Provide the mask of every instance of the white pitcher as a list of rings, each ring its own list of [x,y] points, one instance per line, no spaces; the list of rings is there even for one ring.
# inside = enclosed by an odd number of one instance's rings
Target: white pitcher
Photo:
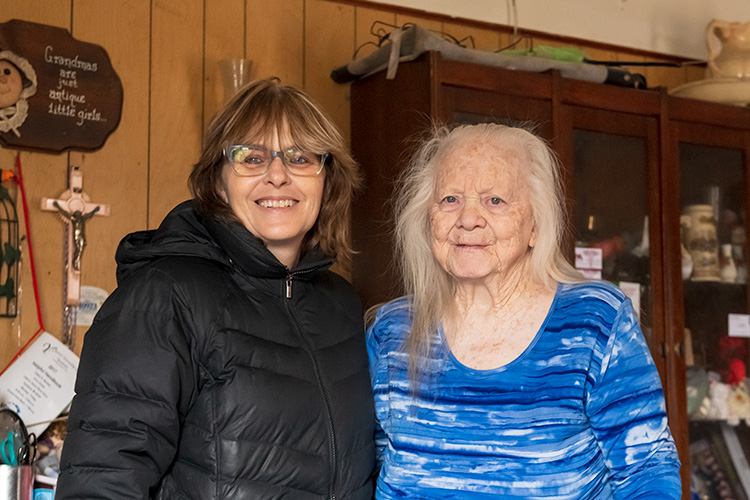
[[[740,23],[713,19],[705,28],[705,40],[708,51],[707,71],[706,78],[750,78],[750,22]]]

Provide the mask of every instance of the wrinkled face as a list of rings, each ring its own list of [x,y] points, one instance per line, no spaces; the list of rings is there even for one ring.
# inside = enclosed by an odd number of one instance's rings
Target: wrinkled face
[[[0,109],[14,105],[20,98],[23,88],[21,75],[18,69],[7,60],[0,60]]]
[[[326,172],[324,168],[318,176],[310,177],[295,176],[289,173],[282,163],[281,158],[275,157],[265,174],[252,177],[242,177],[236,174],[230,163],[226,161],[222,171],[222,193],[237,217],[248,230],[263,241],[271,252],[284,264],[291,268],[298,258],[304,237],[316,222],[320,209]],[[278,134],[274,134],[269,141],[260,141],[254,138],[248,138],[245,144],[257,144],[278,152],[291,143],[281,143]]]
[[[468,139],[456,144],[442,159],[436,185],[435,201],[431,209],[432,250],[442,267],[457,281],[468,280],[502,279],[515,270],[528,258],[527,250],[535,244],[536,236],[528,188],[522,172],[526,159],[515,149]]]

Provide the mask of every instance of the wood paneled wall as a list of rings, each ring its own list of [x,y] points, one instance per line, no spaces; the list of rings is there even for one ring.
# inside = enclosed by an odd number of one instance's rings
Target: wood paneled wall
[[[111,216],[91,219],[86,228],[88,243],[83,259],[81,283],[111,291],[116,287],[114,253],[119,240],[129,232],[156,227],[171,207],[189,196],[186,181],[191,166],[198,158],[203,130],[224,99],[217,61],[241,56],[253,60],[251,78],[275,76],[307,90],[328,110],[348,137],[349,127],[348,85],[336,85],[329,77],[331,70],[348,62],[359,46],[377,39],[369,32],[374,21],[400,25],[411,21],[426,28],[446,32],[459,39],[471,35],[477,49],[492,50],[507,46],[512,39],[507,27],[489,27],[414,11],[352,1],[317,0],[2,0],[0,22],[18,19],[65,28],[77,39],[105,47],[124,86],[124,102],[120,124],[101,149],[90,153],[70,152],[57,155],[20,152],[29,207],[30,235],[34,249],[44,327],[54,335],[61,336],[63,269],[63,223],[57,215],[39,210],[41,197],[58,197],[66,188],[68,166],[81,165],[85,191],[95,202],[111,204]],[[0,319],[0,370],[38,329],[27,246],[23,247],[21,314],[14,320]],[[702,68],[645,70],[650,85],[672,86],[702,78]],[[590,59],[628,60],[645,59],[626,50],[622,51],[583,46]],[[16,151],[0,148],[0,168],[12,170]],[[559,39],[538,37],[534,43],[560,45]],[[76,350],[79,354],[85,329],[79,327]],[[370,45],[358,51],[358,58],[375,49]]]

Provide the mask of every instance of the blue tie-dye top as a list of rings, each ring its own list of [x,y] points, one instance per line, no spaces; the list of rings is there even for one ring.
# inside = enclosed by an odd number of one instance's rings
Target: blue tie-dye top
[[[367,335],[378,422],[378,456],[381,468],[377,484],[376,499],[612,499],[680,499],[679,460],[668,425],[660,380],[629,300],[613,285],[592,282],[572,285],[559,285],[550,311],[531,345],[515,361],[494,370],[477,370],[466,367],[450,354],[441,331],[435,335],[431,354],[425,365],[427,375],[414,395],[407,376],[407,356],[402,347],[410,325],[409,299],[401,298],[382,306]]]

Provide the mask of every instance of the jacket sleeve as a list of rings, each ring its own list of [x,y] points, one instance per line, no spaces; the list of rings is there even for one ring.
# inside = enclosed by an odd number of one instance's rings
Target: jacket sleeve
[[[145,286],[126,285],[119,288],[106,302],[86,335],[76,382],[76,394],[70,411],[68,435],[65,439],[56,496],[58,500],[73,499],[147,499],[153,496],[161,479],[175,456],[183,417],[188,410],[197,391],[198,373],[195,351],[192,341],[190,311],[164,276],[150,275],[147,280],[137,281]]]
[[[614,498],[631,500],[642,499],[681,499],[681,489],[677,451],[668,426],[664,398],[659,376],[637,321],[631,302],[627,299],[622,302],[608,337],[603,337],[590,368],[586,407],[586,412],[612,475]]]

